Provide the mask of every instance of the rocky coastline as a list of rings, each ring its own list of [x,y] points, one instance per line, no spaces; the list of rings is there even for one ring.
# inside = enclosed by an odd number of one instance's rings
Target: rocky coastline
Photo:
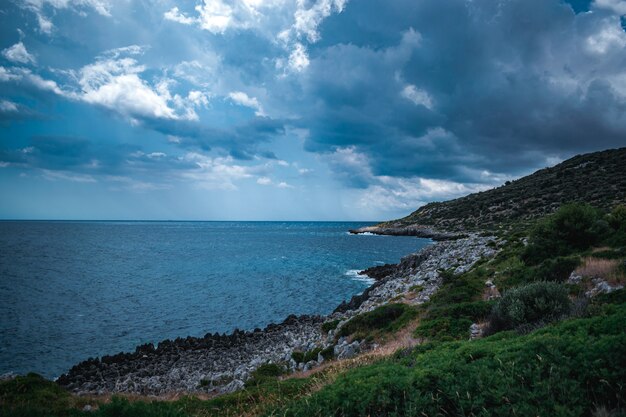
[[[77,394],[127,393],[149,395],[201,392],[218,394],[232,392],[242,388],[255,369],[266,363],[283,364],[290,372],[312,369],[326,360],[321,353],[305,362],[296,362],[294,352],[313,352],[324,349],[332,351],[335,358],[342,359],[351,357],[372,347],[358,341],[335,337],[336,332],[351,318],[394,300],[412,304],[420,304],[428,301],[444,282],[440,272],[445,270],[457,274],[467,271],[480,259],[493,257],[497,252],[496,238],[470,235],[452,240],[441,240],[403,258],[399,264],[374,267],[361,272],[377,280],[366,291],[341,304],[329,316],[291,316],[279,324],[270,324],[263,330],[245,331],[235,330],[231,335],[209,334],[202,338],[189,337],[162,341],[156,346],[150,344],[138,346],[134,352],[88,359],[74,366],[57,380],[58,384]],[[322,331],[322,323],[337,321],[336,330]]]
[[[440,230],[426,226],[416,224],[408,225],[395,224],[390,226],[384,226],[380,225],[374,226],[370,226],[349,230],[350,233],[355,234],[362,234],[367,233],[380,235],[401,236],[412,236],[431,239],[435,241],[443,241],[463,238],[468,236],[467,234],[457,233]]]

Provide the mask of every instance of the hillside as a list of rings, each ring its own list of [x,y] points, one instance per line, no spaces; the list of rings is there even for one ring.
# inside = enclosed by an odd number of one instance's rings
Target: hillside
[[[382,223],[378,226],[385,228],[400,228],[420,226],[441,231],[459,232],[469,230],[490,228],[515,221],[534,219],[553,212],[564,203],[573,202],[585,202],[599,208],[607,210],[626,201],[626,147],[576,156],[553,167],[546,168],[497,188],[448,201],[431,203],[420,208],[406,217]]]

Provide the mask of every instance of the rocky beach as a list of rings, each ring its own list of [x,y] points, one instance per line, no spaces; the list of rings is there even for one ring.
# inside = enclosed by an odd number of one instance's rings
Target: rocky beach
[[[311,369],[326,361],[320,352],[305,363],[294,360],[294,352],[311,352],[332,348],[333,356],[338,359],[348,358],[373,347],[362,341],[334,337],[338,330],[353,316],[372,310],[393,300],[411,304],[423,304],[442,286],[442,271],[460,274],[467,271],[479,260],[493,257],[497,252],[498,241],[494,238],[470,235],[461,239],[439,241],[403,258],[398,264],[374,267],[362,272],[375,279],[375,283],[361,294],[340,305],[329,316],[291,316],[279,324],[271,324],[262,330],[246,331],[236,330],[229,335],[208,334],[201,338],[189,337],[138,346],[135,351],[83,361],[58,378],[57,383],[77,394],[94,394],[127,393],[156,396],[179,393],[201,392],[218,394],[232,392],[242,388],[255,369],[266,363],[282,364],[292,372]],[[326,332],[322,331],[323,322],[338,322],[336,328]]]

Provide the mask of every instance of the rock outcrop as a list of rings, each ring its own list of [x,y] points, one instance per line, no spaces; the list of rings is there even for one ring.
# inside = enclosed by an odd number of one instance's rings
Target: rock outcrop
[[[323,342],[320,327],[323,318],[316,316],[290,316],[282,324],[270,324],[266,328],[247,332],[236,330],[231,335],[209,334],[202,338],[189,337],[162,341],[156,347],[151,344],[138,346],[134,353],[122,353],[97,359],[89,359],[76,365],[67,373],[58,378],[57,383],[78,394],[129,393],[153,395],[177,392],[191,392],[198,391],[222,393],[234,391],[243,387],[251,372],[263,363],[289,363],[293,350],[309,350]]]

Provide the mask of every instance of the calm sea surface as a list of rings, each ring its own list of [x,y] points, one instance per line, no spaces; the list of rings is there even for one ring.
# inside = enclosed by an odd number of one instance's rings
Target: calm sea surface
[[[208,332],[229,332],[235,329],[250,329],[281,321],[290,314],[327,314],[343,300],[363,291],[370,283],[355,272],[376,264],[394,262],[428,244],[428,240],[408,237],[354,236],[346,233],[347,229],[363,226],[368,223],[312,222],[0,222],[0,373],[34,371],[49,377],[57,377],[74,364],[87,358],[131,350],[139,344],[190,335],[201,336]]]

